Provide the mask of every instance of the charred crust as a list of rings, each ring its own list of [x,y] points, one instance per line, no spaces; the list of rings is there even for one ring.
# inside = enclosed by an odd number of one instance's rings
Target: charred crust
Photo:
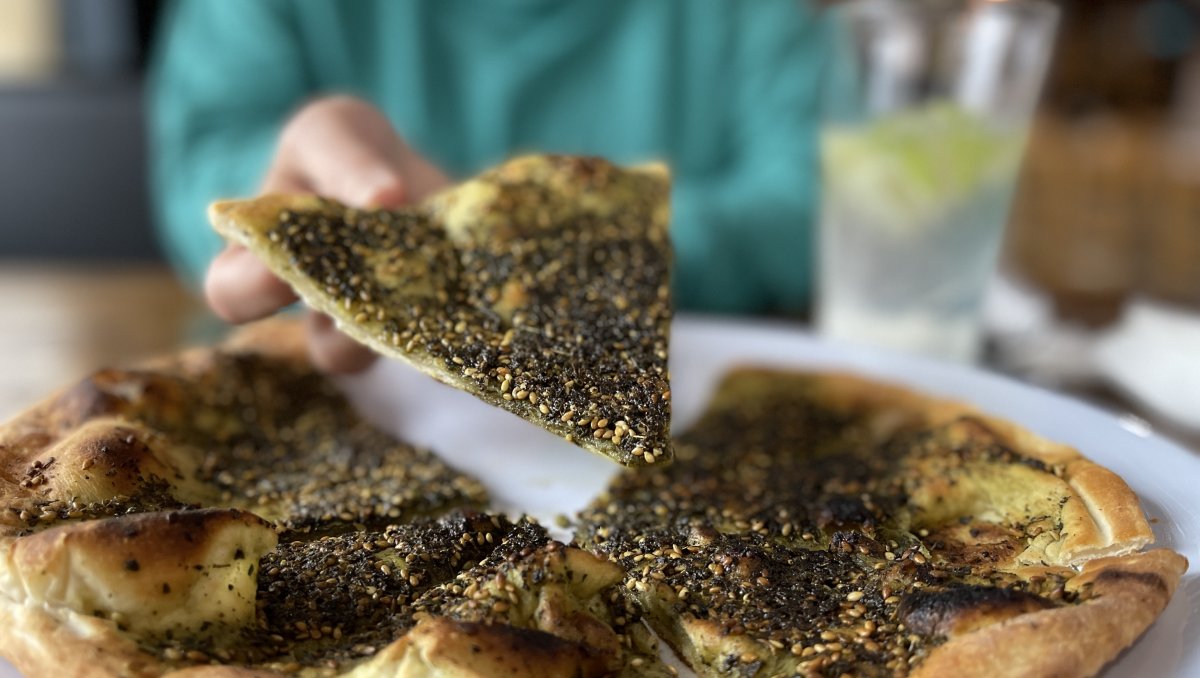
[[[571,663],[587,667],[585,675],[601,675],[607,673],[612,656],[580,643],[570,641],[542,631],[503,625],[456,621],[447,621],[447,625],[455,632],[472,639],[472,650],[486,648],[492,651],[503,665],[504,657],[511,657],[523,664],[537,665],[547,663],[556,664],[567,658]]]
[[[1015,530],[991,523],[969,522],[965,525],[957,523],[933,529],[926,541],[929,550],[940,558],[951,564],[972,567],[987,567],[1004,566],[1012,562],[1019,552],[1024,538],[1034,536],[1021,534]]]
[[[1116,569],[1106,569],[1096,574],[1093,580],[1093,585],[1106,585],[1123,586],[1132,584],[1154,590],[1157,595],[1167,597],[1171,594],[1171,589],[1159,574],[1151,572],[1139,572]]]
[[[110,391],[111,385],[129,380],[134,375],[125,371],[109,369],[99,371],[77,383],[59,396],[54,409],[60,418],[61,426],[70,427],[93,418],[118,414],[123,411],[126,404],[125,400]]]
[[[250,513],[235,509],[214,509],[175,512],[172,520],[168,522],[166,513],[153,512],[128,515],[84,523],[82,530],[76,529],[73,534],[80,535],[88,534],[88,539],[110,544],[128,544],[139,543],[152,544],[156,551],[178,555],[203,546],[202,540],[193,539],[191,534],[207,534],[219,524],[238,522],[269,527],[268,523]],[[140,567],[135,559],[125,561],[125,569],[136,572]],[[52,538],[57,532],[46,531],[31,538]]]
[[[835,528],[842,526],[855,526],[870,527],[874,525],[876,518],[872,511],[868,509],[860,497],[846,496],[833,496],[826,499],[820,508],[820,512],[817,519],[817,526],[822,529]]]
[[[143,474],[147,461],[154,459],[154,453],[141,437],[141,432],[133,428],[124,426],[115,426],[98,437],[85,440],[76,448],[77,456],[70,462],[79,464],[81,469],[88,470],[97,475],[109,478],[123,486],[132,489],[139,485],[144,478]]]
[[[950,636],[996,621],[1021,614],[1055,607],[1053,602],[1035,594],[1010,588],[961,585],[941,590],[920,590],[907,594],[901,602],[898,612],[907,627],[917,633],[933,636]]]

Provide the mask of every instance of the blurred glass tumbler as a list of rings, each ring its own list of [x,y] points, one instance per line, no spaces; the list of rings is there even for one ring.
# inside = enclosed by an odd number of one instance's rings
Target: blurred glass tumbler
[[[966,362],[977,358],[984,291],[996,262],[1026,135],[1052,49],[1057,11],[1052,5],[1034,0],[940,3],[909,0],[852,0],[831,9],[835,38],[823,84],[821,146],[823,192],[819,230],[817,325],[823,335]]]

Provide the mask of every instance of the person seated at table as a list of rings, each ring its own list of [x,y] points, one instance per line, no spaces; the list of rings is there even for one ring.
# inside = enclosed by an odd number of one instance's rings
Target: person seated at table
[[[816,131],[818,72],[827,30],[816,9],[796,0],[379,0],[369,1],[183,0],[170,6],[154,64],[150,90],[153,175],[158,220],[168,256],[190,282],[205,276],[206,299],[217,315],[236,324],[264,317],[295,301],[293,293],[246,250],[222,245],[205,221],[205,207],[214,199],[264,192],[316,192],[356,206],[394,207],[412,202],[520,151],[600,155],[623,164],[661,158],[671,165],[676,305],[683,310],[753,313],[794,311],[805,307],[810,292],[812,223],[816,196]],[[309,347],[318,366],[330,371],[355,371],[368,365],[373,354],[334,330],[328,318],[312,316]]]

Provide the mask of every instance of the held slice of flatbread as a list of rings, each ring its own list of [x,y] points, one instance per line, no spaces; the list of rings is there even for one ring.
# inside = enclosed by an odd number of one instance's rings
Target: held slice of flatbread
[[[1154,539],[1134,493],[1118,476],[1073,451],[964,405],[847,375],[744,369],[727,376],[700,422],[676,439],[677,464],[654,475],[623,472],[583,516],[578,540],[619,560],[630,572],[627,588],[657,633],[702,675],[1009,676],[1081,676],[1094,674],[1136,640],[1167,605],[1188,563],[1169,549],[1141,550]]]
[[[436,378],[539,425],[579,445],[630,467],[670,460],[670,394],[667,358],[671,303],[669,289],[671,251],[667,232],[669,180],[662,165],[623,169],[598,158],[532,156],[515,159],[413,207],[397,211],[356,210],[316,196],[272,195],[252,200],[220,202],[210,207],[210,219],[221,235],[254,251],[312,307],[335,318],[342,330],[382,354],[403,359]]]

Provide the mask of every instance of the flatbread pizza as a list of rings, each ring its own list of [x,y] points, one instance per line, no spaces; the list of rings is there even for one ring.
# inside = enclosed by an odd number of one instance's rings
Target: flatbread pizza
[[[216,347],[195,349],[130,368],[100,370],[0,426],[0,654],[29,675],[160,676],[668,676],[654,634],[704,676],[1081,676],[1094,674],[1138,638],[1166,606],[1188,564],[1178,553],[1150,547],[1154,537],[1134,493],[1119,477],[1080,454],[971,407],[846,374],[742,368],[725,377],[700,421],[673,441],[670,436],[668,180],[660,166],[623,169],[599,159],[533,155],[513,160],[405,210],[357,210],[316,196],[274,196],[215,204],[210,217],[222,235],[253,250],[312,307],[333,317],[353,338],[628,467],[578,518],[574,543],[563,545],[527,519],[488,514],[484,486],[425,449],[397,440],[359,416],[337,387],[309,364],[299,325],[283,319],[258,323]]]
[[[103,371],[0,428],[4,476],[0,485],[0,654],[31,675],[670,675],[644,622],[701,675],[1092,675],[1135,640],[1166,606],[1187,564],[1169,549],[1147,549],[1153,537],[1133,493],[1118,477],[1075,452],[972,409],[848,375],[742,369],[725,379],[703,418],[677,440],[678,461],[669,467],[627,471],[580,517],[575,546],[559,544],[533,523],[477,512],[487,499],[477,483],[422,451],[372,431],[304,361],[296,330],[270,323],[219,349],[202,349],[129,372]],[[327,476],[315,485],[295,480],[294,456]],[[383,463],[414,466],[410,477],[381,472]]]

